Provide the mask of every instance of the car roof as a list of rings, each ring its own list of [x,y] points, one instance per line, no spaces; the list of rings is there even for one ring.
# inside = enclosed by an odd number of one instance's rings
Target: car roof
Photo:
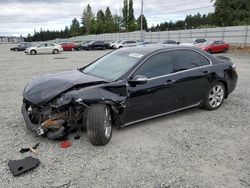
[[[147,55],[158,51],[165,50],[185,49],[189,49],[197,51],[202,51],[198,49],[199,48],[184,45],[168,44],[151,44],[147,45],[142,45],[134,47],[126,48],[122,48],[117,50],[122,51],[129,53],[138,53],[143,55]]]

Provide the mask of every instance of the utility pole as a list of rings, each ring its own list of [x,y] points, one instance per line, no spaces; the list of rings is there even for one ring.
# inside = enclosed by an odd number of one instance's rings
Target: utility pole
[[[143,36],[143,0],[141,0],[141,41],[143,42],[144,41]]]

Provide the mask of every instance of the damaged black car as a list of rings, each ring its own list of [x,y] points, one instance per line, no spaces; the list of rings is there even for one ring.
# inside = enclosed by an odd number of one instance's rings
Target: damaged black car
[[[37,134],[45,136],[51,139],[59,139],[65,137],[74,129],[86,129],[89,140],[94,145],[104,145],[108,143],[112,136],[112,128],[115,126],[120,128],[135,123],[185,109],[195,107],[203,107],[209,110],[214,110],[220,107],[223,102],[236,87],[237,79],[236,66],[229,58],[223,57],[215,57],[196,48],[191,47],[170,45],[148,45],[121,49],[111,52],[88,65],[79,69],[39,77],[29,82],[25,88],[23,94],[22,114],[28,128]]]

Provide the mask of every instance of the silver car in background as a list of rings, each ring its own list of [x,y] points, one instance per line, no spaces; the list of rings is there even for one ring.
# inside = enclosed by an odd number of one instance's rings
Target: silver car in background
[[[49,53],[53,54],[57,54],[63,51],[63,49],[61,45],[53,43],[41,43],[35,46],[30,47],[25,50],[25,53],[32,55],[41,54]]]
[[[133,47],[138,45],[142,43],[135,40],[124,40],[117,43],[114,43],[113,48],[116,49],[126,47]]]

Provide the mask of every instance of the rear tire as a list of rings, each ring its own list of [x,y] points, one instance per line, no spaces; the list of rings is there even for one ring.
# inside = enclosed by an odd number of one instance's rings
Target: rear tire
[[[37,52],[35,50],[31,50],[30,53],[32,55],[36,55]]]
[[[53,54],[58,54],[59,52],[59,50],[55,49],[53,50]]]
[[[228,49],[226,48],[222,51],[225,53],[227,53]]]
[[[204,104],[205,109],[210,110],[215,110],[219,108],[222,104],[225,98],[226,90],[225,91],[225,87],[221,82],[217,82],[213,84],[212,85],[208,91],[205,99]]]
[[[208,53],[212,54],[212,50],[210,49],[209,48]]]
[[[87,117],[87,134],[90,141],[93,145],[106,145],[110,140],[112,136],[112,124],[110,108],[107,105],[103,104],[92,104],[88,110]]]

